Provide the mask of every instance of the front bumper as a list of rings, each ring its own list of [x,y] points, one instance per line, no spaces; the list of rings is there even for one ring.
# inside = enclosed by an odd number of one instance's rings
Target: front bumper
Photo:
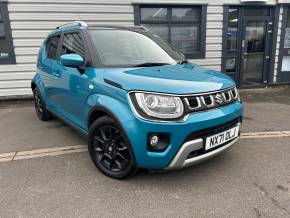
[[[132,150],[135,156],[135,160],[137,167],[151,169],[168,169],[177,168],[193,164],[211,157],[219,153],[229,147],[228,144],[219,147],[212,151],[205,153],[203,148],[199,150],[198,156],[188,158],[187,149],[191,150],[191,152],[198,148],[204,147],[204,140],[205,138],[221,131],[227,130],[241,121],[243,110],[243,105],[239,102],[235,102],[235,103],[211,110],[203,112],[190,114],[188,118],[185,122],[170,122],[166,123],[147,121],[137,118],[130,120],[123,124],[123,126],[131,143]],[[170,136],[170,143],[165,151],[161,152],[153,152],[147,150],[148,134],[157,132],[162,133],[168,133]],[[182,148],[188,146],[188,142],[194,142],[195,145],[186,149]],[[235,124],[231,122],[235,120]],[[231,126],[227,126],[229,122]],[[182,156],[178,154],[182,152]]]
[[[190,154],[197,151],[202,150],[204,146],[204,139],[202,138],[197,139],[190,141],[187,142],[183,144],[174,158],[166,169],[170,170],[171,169],[176,169],[190,166],[201,162],[211,158],[217,155],[233,145],[234,144],[239,140],[239,137],[238,137],[234,139],[228,142],[227,142],[220,147],[211,151],[207,152],[206,153],[189,158]],[[237,125],[241,125],[239,122]]]

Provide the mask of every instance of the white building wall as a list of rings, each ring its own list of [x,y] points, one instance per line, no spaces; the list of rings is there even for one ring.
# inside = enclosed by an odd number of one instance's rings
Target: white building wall
[[[206,43],[206,58],[204,59],[194,60],[190,60],[194,63],[196,63],[210,68],[216,70],[221,70],[222,45],[222,35],[223,29],[222,31],[223,23],[223,6],[221,5],[208,5],[207,10],[207,16]]]
[[[89,24],[98,24],[102,23],[122,25],[133,25],[134,21],[132,2],[121,0],[88,0],[84,1],[74,0],[9,0],[8,8],[16,58],[16,65],[0,65],[0,96],[31,95],[30,83],[35,73],[35,65],[37,58],[38,49],[42,42],[45,36],[57,26],[64,23],[72,21],[79,20],[80,17]]]
[[[195,59],[190,61],[215,70],[221,70],[222,44],[223,10],[223,4],[238,4],[241,0],[154,0],[137,0],[133,1],[129,0],[86,0],[82,1],[78,0],[9,0],[8,8],[16,58],[16,65],[0,65],[0,97],[31,95],[30,82],[35,72],[35,65],[37,57],[38,49],[45,36],[57,26],[64,23],[81,19],[89,24],[112,24],[129,26],[134,24],[133,3],[144,3],[203,4],[208,4],[207,11],[206,50],[206,59]],[[269,0],[267,4],[275,4],[276,0]]]

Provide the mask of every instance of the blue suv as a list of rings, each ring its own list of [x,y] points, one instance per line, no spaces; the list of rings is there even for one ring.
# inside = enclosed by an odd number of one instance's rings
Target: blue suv
[[[58,117],[71,125],[87,136],[89,153],[94,163],[99,170],[108,176],[119,179],[129,176],[139,168],[152,169],[175,169],[189,166],[212,157],[234,144],[239,138],[242,119],[243,106],[233,80],[224,74],[189,63],[182,54],[175,51],[160,38],[143,27],[97,26],[88,26],[82,22],[74,22],[56,28],[45,40],[39,51],[36,74],[31,85],[34,95],[36,113],[39,119],[45,121]]]

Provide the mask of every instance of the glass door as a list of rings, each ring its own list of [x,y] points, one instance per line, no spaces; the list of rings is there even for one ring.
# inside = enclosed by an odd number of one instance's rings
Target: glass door
[[[264,83],[264,78],[266,67],[267,61],[269,58],[267,50],[268,46],[267,33],[268,32],[267,27],[268,21],[264,20],[251,20],[245,19],[244,22],[243,32],[242,47],[242,53],[241,58],[242,56],[241,73],[241,84],[245,86],[250,85],[256,85]]]
[[[224,32],[222,68],[223,71],[234,79],[239,87],[256,86],[260,86],[269,82],[269,76],[272,70],[270,66],[271,57],[274,57],[274,51],[271,44],[271,40],[273,37],[273,22],[275,19],[275,7],[257,6],[225,6],[225,10],[227,12],[224,18],[225,27]]]

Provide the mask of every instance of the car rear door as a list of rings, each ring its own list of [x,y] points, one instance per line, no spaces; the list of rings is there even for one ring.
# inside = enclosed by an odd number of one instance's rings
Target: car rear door
[[[46,102],[50,105],[49,106],[54,108],[56,103],[54,93],[58,92],[57,91],[56,80],[59,74],[59,66],[60,62],[58,54],[58,50],[60,45],[61,34],[54,34],[49,37],[43,45],[44,47],[39,55],[38,65],[39,73],[43,82],[45,89],[45,93],[48,101]]]

